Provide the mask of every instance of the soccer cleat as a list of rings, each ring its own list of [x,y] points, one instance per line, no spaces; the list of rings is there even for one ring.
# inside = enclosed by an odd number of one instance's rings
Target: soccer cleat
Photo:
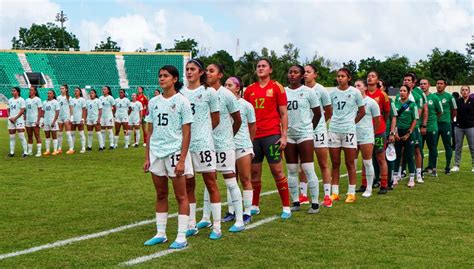
[[[415,185],[415,183],[414,179],[410,179],[407,185],[408,187],[413,188]]]
[[[187,241],[183,242],[179,242],[175,241],[169,246],[169,249],[182,249],[188,246],[188,245]]]
[[[260,211],[259,207],[255,206],[252,206],[251,213],[252,217],[254,215],[259,215],[260,213]]]
[[[22,153],[22,157],[25,158],[28,156],[28,155],[24,153],[23,155]]]
[[[143,143],[143,147],[146,147],[146,143]]]
[[[148,240],[143,244],[146,246],[151,246],[167,242],[167,238],[165,237],[154,237]]]
[[[104,151],[104,147],[100,147],[99,150],[100,151]]]
[[[437,171],[435,170],[434,169],[431,173],[431,176],[434,177],[438,177]]]
[[[218,240],[222,238],[222,233],[220,232],[218,233],[214,231],[213,231],[209,234],[209,238],[212,240]]]
[[[86,152],[84,151],[86,151],[83,147],[80,152],[82,154]]]
[[[241,231],[245,230],[245,225],[240,226],[236,226],[235,224],[229,228],[229,232],[238,233],[236,232],[241,232]]]
[[[400,181],[401,179],[405,179],[407,176],[407,175],[406,171],[402,171],[401,177]]]
[[[60,154],[58,151],[52,151],[54,152],[50,155],[56,156]]]
[[[316,214],[320,212],[320,207],[318,203],[312,203],[311,206],[308,211],[308,214]]]
[[[392,181],[392,186],[394,186],[398,185],[398,181],[401,179],[397,176],[399,175],[394,175],[392,180],[393,182]]]
[[[75,151],[71,149],[72,150],[68,150],[66,153],[67,155],[71,155],[75,153]]]
[[[355,194],[347,194],[347,196],[345,200],[345,203],[354,203],[356,201],[356,197]]]
[[[300,202],[293,202],[293,205],[291,207],[291,212],[300,211]]]
[[[362,197],[369,198],[371,195],[372,197],[372,190],[368,189],[366,189],[362,195]]]
[[[57,150],[58,154],[62,154],[62,149],[60,148]]]
[[[360,188],[356,190],[356,193],[361,193],[362,191],[362,193],[366,191],[366,186],[362,185],[359,187]]]
[[[329,195],[325,195],[324,198],[323,202],[323,206],[328,208],[332,207],[332,200]]]
[[[283,211],[280,216],[282,220],[283,219],[285,220],[291,218],[291,214],[292,216],[291,212],[287,212]]]
[[[445,173],[446,175],[450,175],[451,174],[451,170],[449,167],[445,169]]]
[[[14,157],[14,154],[10,153],[9,155],[8,153],[8,157]]]
[[[42,156],[41,152],[36,152],[38,153],[34,156],[37,157],[41,157]]]
[[[378,182],[374,182],[372,186],[372,188],[379,188],[380,187],[380,183]]]
[[[92,151],[92,147],[87,147],[87,151]]]
[[[456,165],[454,166],[449,170],[452,172],[459,172],[460,171],[459,166]]]
[[[113,145],[109,147],[109,150],[114,150],[115,148]]]
[[[393,191],[393,188],[392,187],[381,187],[378,192],[378,194],[387,194],[387,193],[389,189],[390,188],[392,188]]]
[[[421,176],[417,176],[417,180],[416,178],[417,183],[421,183],[420,184],[424,183],[424,181],[422,177]]]
[[[333,193],[332,195],[331,193],[330,199],[333,201],[339,201],[340,199],[340,198],[339,194],[337,194]]]
[[[423,171],[423,172],[428,173],[432,173],[433,169],[430,167],[426,167]]]
[[[186,232],[186,237],[190,237],[198,234],[199,232],[197,228],[190,228],[192,229],[188,229]]]
[[[49,150],[46,151],[42,154],[45,156],[49,156],[51,154]]]
[[[309,200],[307,196],[300,194],[299,199],[300,204],[309,204]]]
[[[124,149],[128,149],[129,147],[129,145],[125,145],[124,148]]]
[[[136,148],[140,147],[139,146],[139,145],[135,143],[134,146]]]
[[[222,220],[222,222],[229,222],[235,220],[235,215],[229,212],[228,211]]]
[[[208,221],[203,221],[201,220],[198,224],[197,222],[196,228],[199,229],[208,228],[212,226],[212,223]]]
[[[249,224],[251,221],[251,215],[244,214],[243,216],[243,220],[244,224]]]

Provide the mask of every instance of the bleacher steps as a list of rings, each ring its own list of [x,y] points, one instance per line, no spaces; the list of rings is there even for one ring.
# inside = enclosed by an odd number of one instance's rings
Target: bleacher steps
[[[119,83],[120,87],[124,89],[128,89],[129,87],[129,81],[128,81],[125,67],[125,63],[123,55],[117,55],[115,56],[116,62],[116,66],[118,71],[119,77]]]

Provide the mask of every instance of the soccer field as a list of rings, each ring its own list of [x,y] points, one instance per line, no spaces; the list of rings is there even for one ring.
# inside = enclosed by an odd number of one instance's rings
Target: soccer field
[[[17,153],[14,158],[8,158],[8,137],[5,119],[0,121],[0,268],[131,267],[139,268],[158,267],[241,267],[263,268],[274,267],[300,267],[447,268],[473,268],[474,230],[474,175],[471,171],[470,157],[465,147],[460,172],[447,176],[442,172],[438,178],[426,177],[425,184],[417,184],[413,190],[406,187],[406,180],[386,195],[374,195],[367,200],[359,196],[356,204],[335,203],[331,209],[322,208],[320,214],[308,216],[305,205],[302,211],[294,213],[291,219],[283,221],[277,217],[281,209],[275,186],[268,170],[264,171],[261,205],[261,214],[253,218],[246,231],[236,234],[228,233],[229,224],[223,224],[223,239],[214,242],[207,238],[209,230],[201,230],[199,235],[188,239],[190,247],[180,251],[167,251],[169,243],[152,247],[143,247],[143,242],[155,235],[154,210],[155,194],[150,175],[143,173],[144,147],[100,152],[96,150],[84,154],[21,158],[19,141],[17,141]],[[167,232],[171,241],[176,236],[177,215],[170,215]],[[198,206],[202,206],[203,181],[197,176]],[[172,191],[170,197],[170,214],[177,211]],[[341,179],[341,194],[346,192],[347,176]],[[444,154],[441,152],[438,167],[444,168]],[[220,189],[224,190],[223,180],[219,179]]]

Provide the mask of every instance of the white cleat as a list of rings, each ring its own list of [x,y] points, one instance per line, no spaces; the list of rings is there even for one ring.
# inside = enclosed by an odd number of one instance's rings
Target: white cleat
[[[372,196],[372,190],[368,189],[366,189],[362,195],[363,197],[368,198],[371,196]]]
[[[459,166],[455,166],[457,165],[453,166],[450,170],[452,172],[459,172],[460,171]]]
[[[86,148],[82,148],[80,152],[81,154],[85,153],[86,150],[84,149]]]
[[[34,156],[37,157],[41,157],[42,156],[41,152],[39,152]]]
[[[423,184],[421,183],[424,183],[424,181],[422,177],[421,176],[417,177],[417,181],[416,179],[417,183]]]

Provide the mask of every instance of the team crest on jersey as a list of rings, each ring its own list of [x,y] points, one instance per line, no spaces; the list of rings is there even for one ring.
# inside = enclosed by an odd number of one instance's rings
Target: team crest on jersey
[[[202,94],[199,94],[197,98],[199,101],[202,97]]]
[[[302,93],[301,92],[299,96],[302,97],[305,95]]]
[[[266,92],[266,96],[269,97],[273,97],[273,89],[268,89]]]
[[[443,98],[442,101],[442,103],[446,103],[446,99]]]
[[[176,109],[176,104],[172,104],[171,106],[171,110],[175,111]]]
[[[429,105],[432,105],[433,103],[432,99],[431,101],[430,99],[428,102]]]
[[[255,93],[253,92],[249,95],[251,96],[255,96]]]

